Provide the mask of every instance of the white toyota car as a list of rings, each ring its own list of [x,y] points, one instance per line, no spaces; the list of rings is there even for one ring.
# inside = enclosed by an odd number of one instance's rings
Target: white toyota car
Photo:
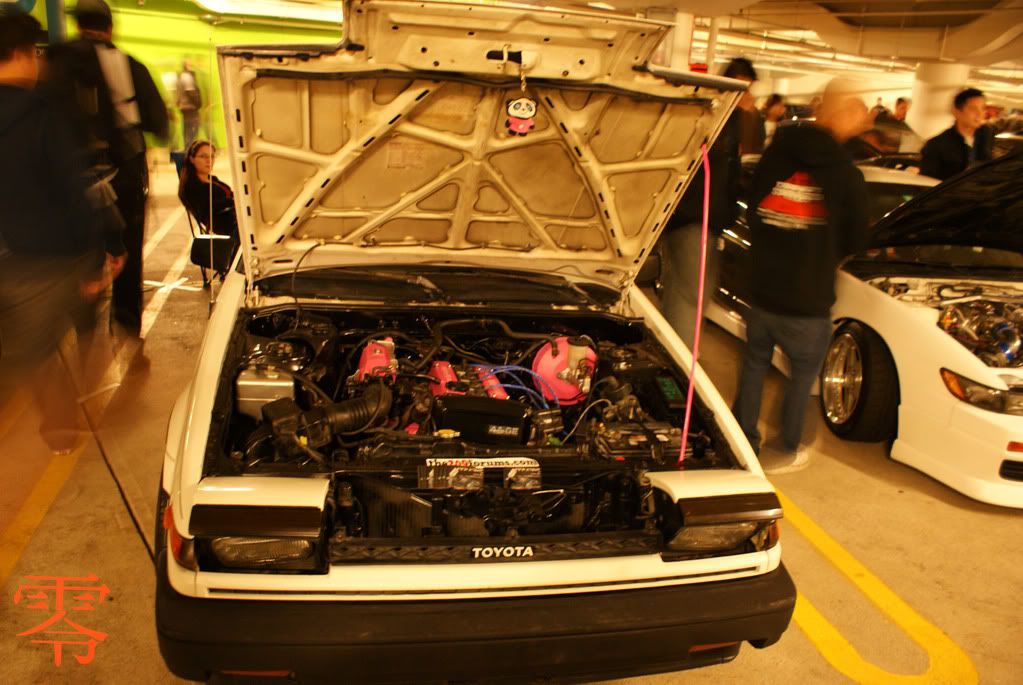
[[[633,280],[700,160],[734,106],[743,84],[725,79],[652,71],[645,62],[671,25],[619,16],[525,6],[391,1],[346,3],[342,45],[221,48],[219,57],[243,247],[240,267],[224,281],[195,370],[170,419],[160,500],[156,620],[161,651],[171,672],[188,679],[274,675],[304,682],[420,682],[434,680],[595,679],[674,670],[729,661],[746,641],[760,648],[778,641],[790,622],[796,591],[781,561],[778,500],[721,396],[703,373],[695,375],[692,422],[683,438],[691,357]]]
[[[820,403],[824,421],[835,435],[852,440],[891,442],[891,456],[982,502],[1023,509],[1023,198],[1023,158],[1018,154],[984,164],[938,186],[936,181],[907,172],[864,167],[875,223],[871,250],[852,259],[839,271],[832,315],[836,329],[820,375]],[[749,247],[753,238],[742,221],[723,240],[721,287],[708,316],[734,334],[742,335],[741,317],[751,297],[748,291]]]

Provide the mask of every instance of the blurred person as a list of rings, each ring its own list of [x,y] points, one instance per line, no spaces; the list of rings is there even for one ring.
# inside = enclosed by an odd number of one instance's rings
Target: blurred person
[[[770,144],[777,127],[779,121],[783,120],[786,110],[786,104],[783,96],[774,92],[767,100],[762,110],[765,130],[765,147]]]
[[[125,225],[122,238],[127,261],[113,285],[111,305],[111,328],[118,337],[135,344],[137,351],[135,361],[145,363],[141,338],[144,223],[148,173],[144,131],[165,139],[168,127],[167,109],[147,69],[139,62],[116,48],[112,42],[112,16],[110,8],[104,0],[79,0],[74,12],[80,38],[51,47],[49,85],[76,115],[76,130],[81,141],[92,153],[91,164],[97,166],[110,165],[116,172],[110,183],[117,197],[117,205]]]
[[[893,119],[900,122],[905,122],[912,101],[909,98],[899,97],[896,101],[895,109],[892,115]]]
[[[101,225],[87,200],[85,175],[69,120],[35,88],[39,67],[36,44],[42,33],[38,20],[26,14],[0,11],[0,146],[5,152],[0,158],[0,302],[0,404],[10,399],[23,382],[31,385],[43,416],[41,434],[54,452],[69,452],[79,440],[77,396],[56,351],[83,299],[94,297],[109,284],[113,272],[104,269],[104,237]]]
[[[187,59],[182,62],[182,70],[178,75],[176,85],[176,104],[181,114],[183,129],[183,149],[188,149],[196,139],[200,124],[200,112],[202,105],[202,97],[197,78],[191,66],[191,62]]]
[[[815,117],[821,105],[822,99],[819,95],[814,95],[810,100],[807,106],[809,113],[809,117]]]
[[[952,112],[955,121],[952,127],[928,140],[922,150],[920,173],[941,180],[946,180],[979,162],[992,159],[992,137],[990,128],[984,125],[985,97],[983,92],[975,88],[965,88],[954,97]]]
[[[696,320],[704,191],[704,174],[701,160],[694,176],[659,241],[662,260],[661,280],[663,287],[661,301],[664,316],[685,343],[691,348]],[[739,178],[741,169],[740,140],[743,112],[737,108],[728,119],[708,153],[711,175],[709,222],[704,293],[704,304],[709,300],[717,286],[718,275],[718,252],[714,246],[722,230],[736,220]],[[757,75],[752,63],[743,58],[735,58],[727,66],[722,75],[751,84],[756,81]]]
[[[730,70],[735,75],[730,77],[748,82],[750,87],[742,93],[735,110],[739,117],[740,154],[760,154],[764,148],[766,137],[764,118],[761,112],[757,109],[755,99],[751,91],[751,87],[757,80],[757,74],[752,62],[745,58],[739,57],[732,60],[726,68],[724,75],[728,76]]]
[[[884,106],[882,97],[878,97],[874,106],[870,111],[870,116],[875,122],[878,117],[882,117],[889,116],[890,114],[889,110]]]
[[[837,78],[827,86],[814,125],[782,128],[754,171],[749,198],[748,219],[751,227],[752,303],[746,318],[746,342],[733,412],[768,474],[798,470],[808,464],[808,453],[801,443],[810,390],[822,364],[832,333],[830,309],[835,299],[835,282],[838,265],[848,256],[866,248],[868,237],[867,191],[863,176],[841,144],[862,133],[869,124],[869,113],[849,82]],[[791,369],[782,408],[780,441],[762,452],[758,424],[763,386],[776,344],[789,357]]]
[[[893,112],[884,111],[875,118],[875,127],[880,140],[874,145],[884,151],[898,151],[902,149],[904,139],[917,139],[916,134],[906,121],[911,102],[908,98],[900,97],[896,100],[895,108]]]

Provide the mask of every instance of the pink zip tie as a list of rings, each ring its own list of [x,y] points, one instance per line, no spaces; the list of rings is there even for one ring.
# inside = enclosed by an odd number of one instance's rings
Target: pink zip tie
[[[702,163],[705,176],[704,181],[704,198],[702,216],[702,225],[700,247],[700,264],[697,297],[696,317],[692,353],[692,361],[687,392],[686,410],[684,420],[678,466],[682,468],[686,449],[693,404],[694,390],[700,339],[702,326],[707,246],[709,230],[710,168],[706,143],[701,146]]]

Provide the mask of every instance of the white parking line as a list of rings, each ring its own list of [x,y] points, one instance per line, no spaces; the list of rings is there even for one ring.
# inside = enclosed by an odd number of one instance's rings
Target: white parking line
[[[183,207],[179,207],[166,218],[157,231],[150,236],[143,249],[143,261],[145,261],[174,226],[184,215],[185,211]]]
[[[143,339],[147,336],[166,302],[169,295],[173,288],[163,287],[156,291],[144,310],[142,316],[142,327],[140,335]],[[163,283],[183,282],[187,279],[181,279],[181,274],[190,264],[190,245],[186,244],[166,275]]]

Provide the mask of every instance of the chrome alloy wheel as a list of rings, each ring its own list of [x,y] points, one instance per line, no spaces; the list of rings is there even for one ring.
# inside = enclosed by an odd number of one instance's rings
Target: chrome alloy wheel
[[[853,336],[846,332],[839,335],[833,340],[825,359],[822,372],[822,398],[827,418],[833,424],[840,425],[846,423],[852,416],[860,400],[863,378],[863,364],[859,346]]]

